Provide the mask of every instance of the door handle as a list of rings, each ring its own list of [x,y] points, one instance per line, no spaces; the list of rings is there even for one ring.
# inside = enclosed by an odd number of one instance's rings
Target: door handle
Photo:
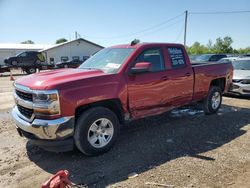
[[[164,76],[160,79],[163,80],[168,80],[168,77],[166,76]]]
[[[191,76],[191,72],[190,74],[189,72],[184,75],[188,77]]]

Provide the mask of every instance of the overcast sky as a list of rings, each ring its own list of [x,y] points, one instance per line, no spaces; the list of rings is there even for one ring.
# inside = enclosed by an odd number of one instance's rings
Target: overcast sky
[[[190,45],[196,41],[206,44],[210,38],[213,41],[219,37],[231,36],[234,40],[233,47],[237,48],[250,46],[250,13],[230,14],[192,14],[192,12],[215,12],[241,11],[250,10],[250,0],[148,0],[48,0],[0,0],[0,43],[19,43],[29,39],[39,44],[53,44],[59,38],[64,37],[69,40],[75,38],[75,30],[79,33],[81,37],[104,46],[108,46],[123,43],[128,43],[135,38],[139,38],[142,42],[174,42],[183,43],[184,23],[184,11],[189,10],[187,32],[187,44]]]

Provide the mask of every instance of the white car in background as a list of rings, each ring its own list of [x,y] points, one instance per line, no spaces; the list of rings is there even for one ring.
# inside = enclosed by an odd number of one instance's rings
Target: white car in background
[[[220,63],[225,63],[232,62],[240,58],[238,57],[226,57],[228,58],[223,58],[218,61]]]
[[[237,58],[236,60],[232,61],[232,64],[234,68],[233,78],[233,82],[231,87],[229,91],[230,94],[242,95],[243,96],[249,96],[250,98],[250,57],[246,57],[242,58]]]

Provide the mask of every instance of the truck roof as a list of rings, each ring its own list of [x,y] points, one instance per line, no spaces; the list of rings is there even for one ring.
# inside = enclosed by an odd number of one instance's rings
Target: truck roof
[[[176,43],[158,43],[156,42],[150,43],[142,42],[144,43],[139,43],[134,45],[128,44],[124,44],[112,46],[109,48],[138,48],[144,46],[148,46],[161,45],[176,46],[183,46],[182,44]]]

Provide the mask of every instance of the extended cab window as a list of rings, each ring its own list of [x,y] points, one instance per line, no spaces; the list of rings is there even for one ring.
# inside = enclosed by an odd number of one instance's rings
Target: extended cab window
[[[170,58],[172,68],[175,68],[173,69],[178,68],[185,67],[186,65],[184,54],[182,48],[178,47],[168,47],[168,49],[167,47]]]
[[[165,65],[161,49],[157,48],[153,48],[155,49],[149,49],[144,51],[140,54],[136,60],[136,62],[150,62],[151,64],[151,70],[152,72],[164,70],[165,69]]]

